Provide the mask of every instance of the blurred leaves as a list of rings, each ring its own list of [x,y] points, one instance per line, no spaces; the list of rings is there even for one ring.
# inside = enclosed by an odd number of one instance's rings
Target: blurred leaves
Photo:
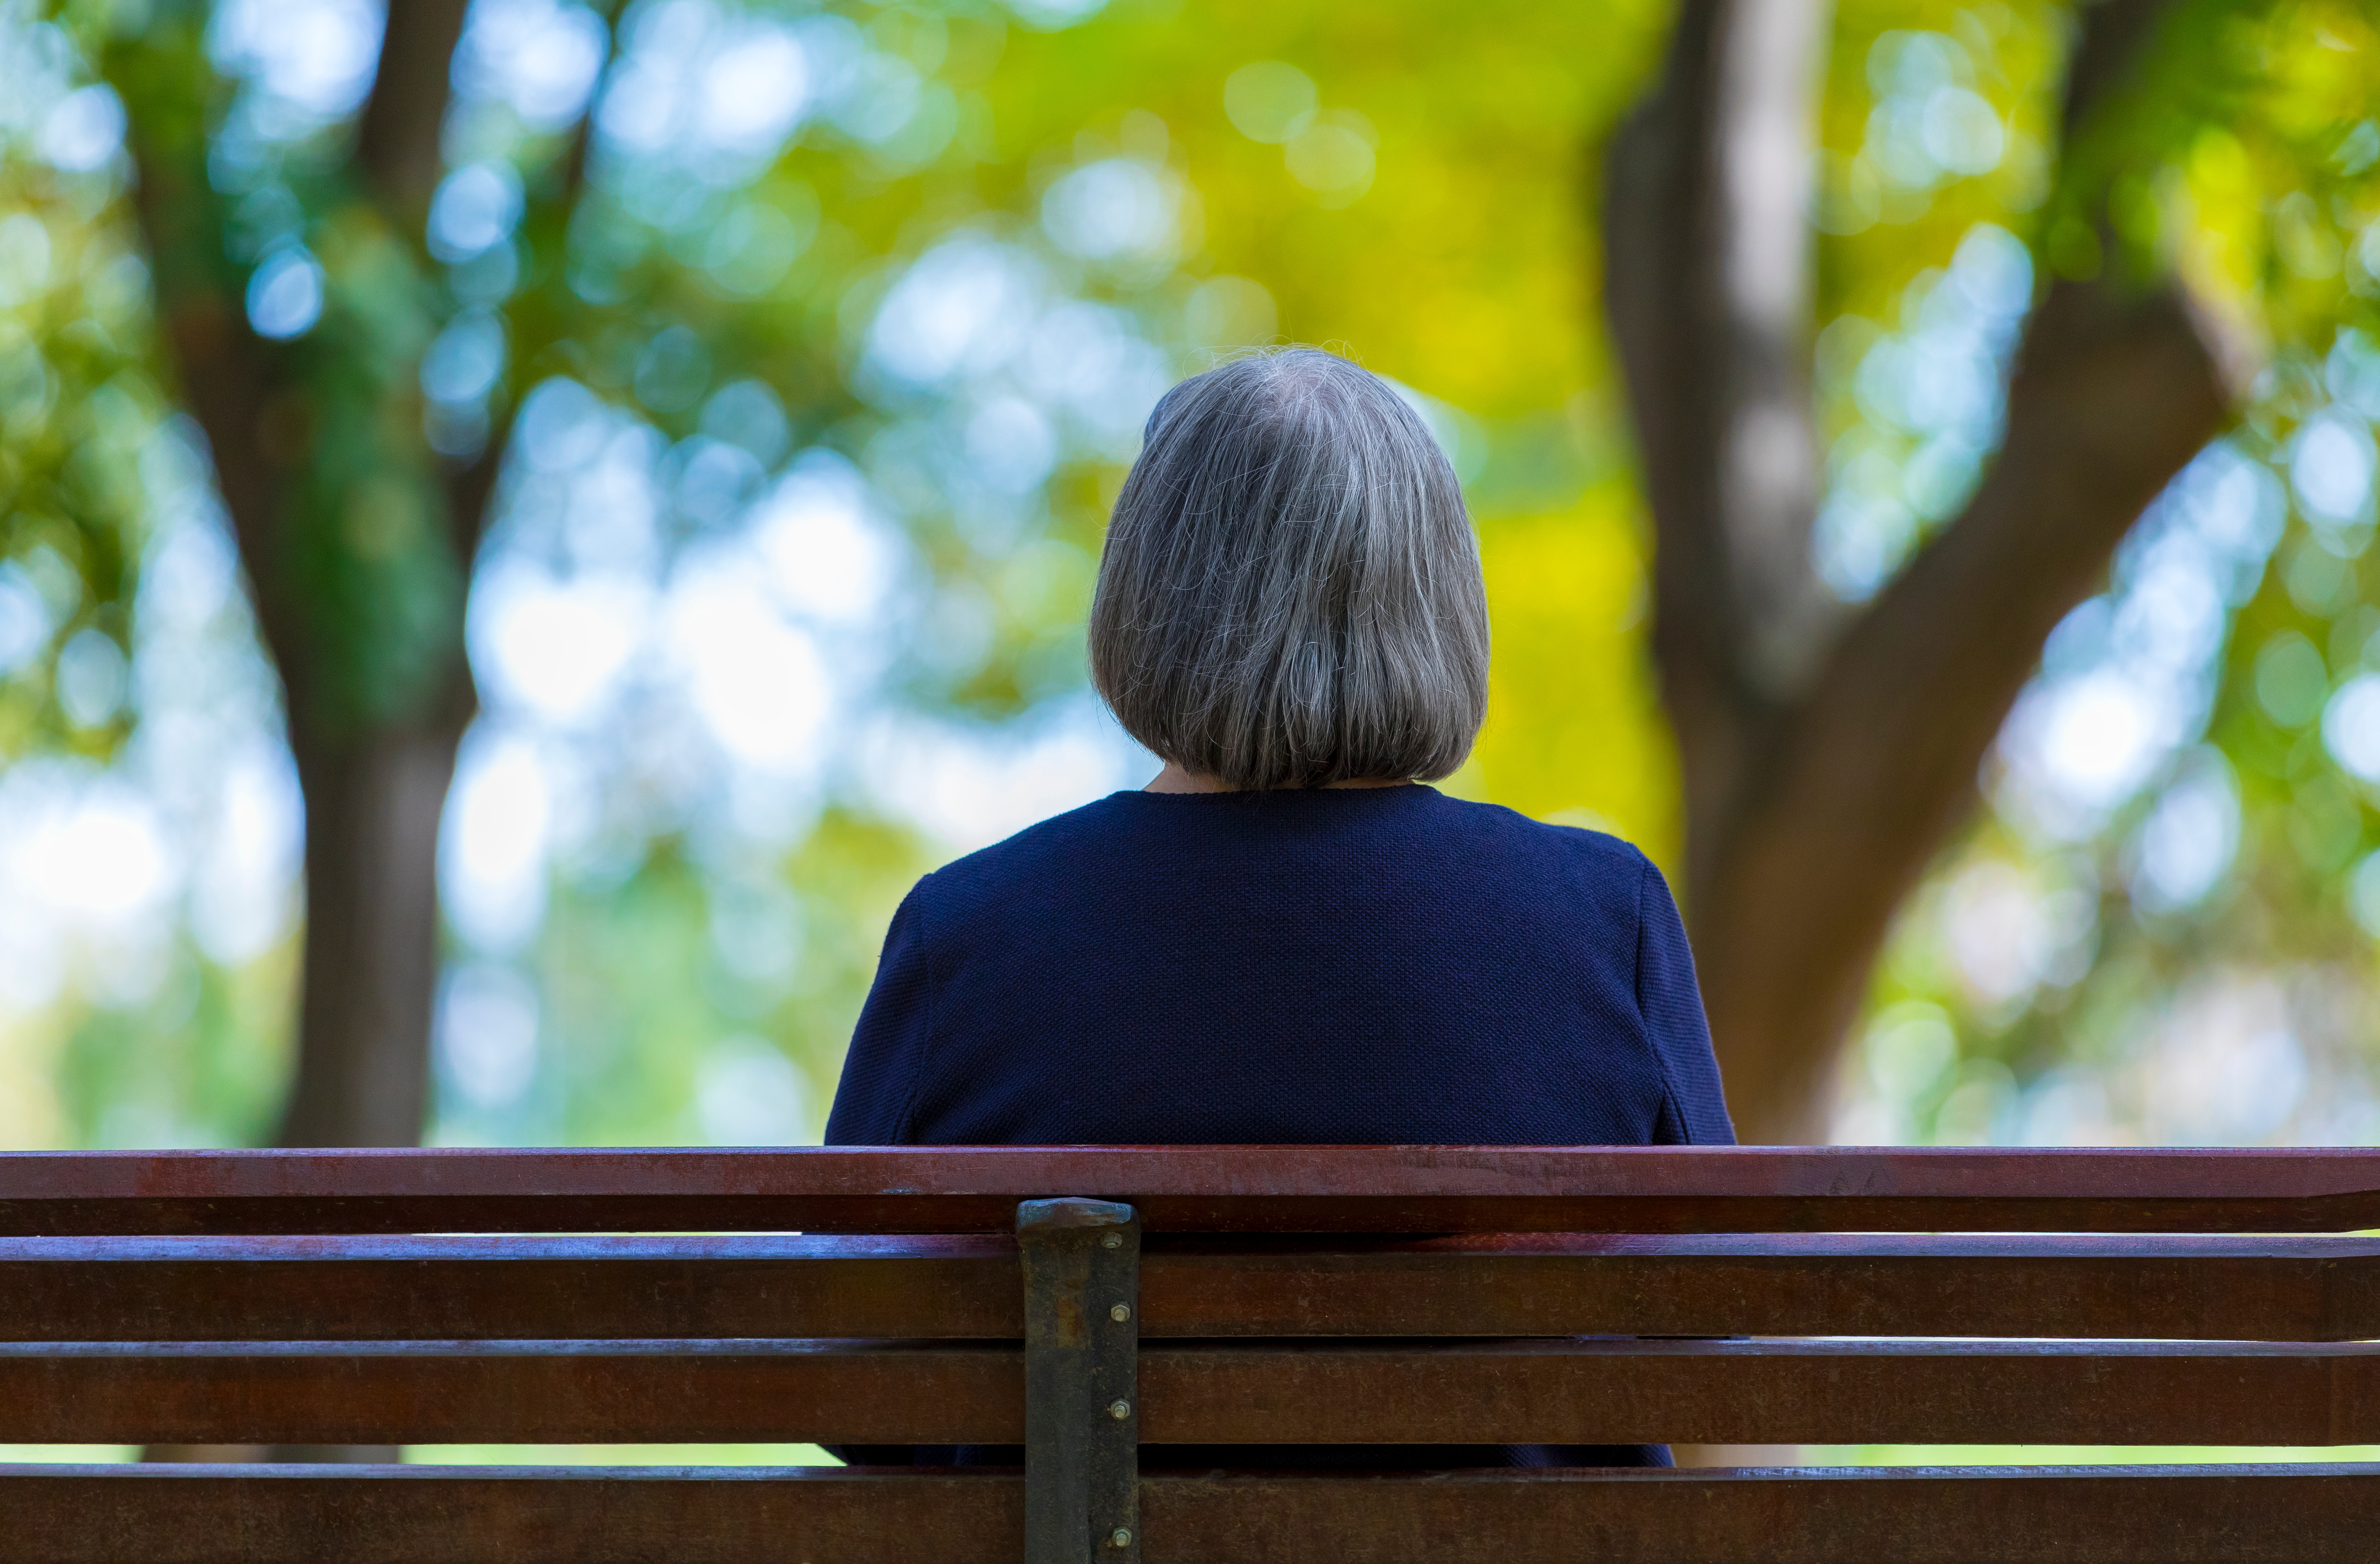
[[[1654,5],[1347,7],[1116,0],[1078,25],[987,6],[638,3],[616,16],[550,0],[480,0],[455,71],[443,181],[417,232],[380,214],[352,183],[354,83],[188,4],[0,9],[0,762],[120,757],[144,706],[135,564],[197,512],[175,481],[197,445],[161,389],[160,344],[237,329],[267,267],[319,268],[313,319],[277,345],[270,427],[289,430],[287,595],[322,654],[318,711],[378,721],[424,698],[466,631],[489,708],[448,819],[454,935],[440,1054],[443,1134],[461,1139],[638,1140],[815,1129],[892,906],[911,879],[978,830],[1112,775],[1117,750],[1085,722],[1079,631],[1105,512],[1154,388],[1219,352],[1282,340],[1331,342],[1415,391],[1457,464],[1480,526],[1498,640],[1490,722],[1458,790],[1677,850],[1676,770],[1643,661],[1645,529],[1596,309],[1597,148],[1651,70],[1667,15]],[[2380,410],[2379,38],[2350,0],[2185,4],[2149,67],[2061,162],[2053,144],[2071,14],[2057,5],[1848,0],[1838,6],[1816,172],[1817,345],[1829,499],[1820,561],[1840,596],[1871,593],[1965,496],[1998,435],[1998,385],[2023,311],[2048,276],[2111,265],[2108,243],[2172,257],[2265,356],[2251,415],[2127,548],[2108,593],[2069,623],[1985,786],[1993,806],[1909,906],[1847,1087],[1846,1133],[1917,1137],[2364,1134],[2379,893],[2372,802],[2346,693],[2375,666],[2369,420]],[[190,826],[172,954],[115,990],[92,977],[0,1024],[0,1073],[55,1083],[46,1110],[0,1127],[14,1143],[249,1136],[277,1088],[288,944],[206,955]],[[2071,801],[2047,734],[2109,734],[2135,717],[2144,737]],[[456,475],[483,461],[495,491],[484,541],[458,529]],[[107,128],[127,105],[143,180]]]
[[[2369,13],[2358,6],[2182,5],[2135,83],[2110,101],[2048,200],[1959,214],[2028,234],[2048,268],[2073,275],[2109,261],[2076,231],[2084,189],[2106,189],[2117,241],[2178,261],[2192,285],[2265,358],[2242,426],[2186,472],[2124,545],[2108,590],[2061,626],[1985,782],[1994,806],[1904,913],[1862,1047],[1846,1073],[1844,1131],[1853,1138],[2070,1142],[2372,1139],[2374,999],[2372,940],[2352,919],[2345,889],[2371,834],[2369,785],[2340,763],[2337,701],[2360,670],[2370,589],[2359,579],[2373,511],[2358,370],[2378,287],[2358,259],[2380,196],[2354,146],[2380,66]],[[1830,416],[1853,449],[1890,451],[1858,396],[1869,340],[1837,325]],[[1911,273],[1832,262],[1835,307],[1888,321],[1889,301],[1856,291]],[[2046,10],[2030,23],[2038,51],[2058,18]],[[1881,231],[1831,242],[1826,254],[1879,242]],[[1838,50],[1859,38],[1847,12]]]

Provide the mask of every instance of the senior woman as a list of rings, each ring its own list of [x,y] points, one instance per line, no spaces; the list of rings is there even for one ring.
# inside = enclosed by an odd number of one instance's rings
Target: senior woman
[[[896,911],[827,1126],[830,1144],[1728,1144],[1733,1142],[1683,929],[1662,876],[1633,845],[1436,792],[1469,752],[1486,708],[1489,633],[1477,550],[1454,475],[1423,422],[1389,384],[1343,358],[1302,348],[1234,360],[1178,384],[1158,405],[1110,523],[1088,631],[1092,679],[1123,728],[1165,763],[1154,782],[1050,819],[925,877]],[[1664,1447],[1143,1448],[1148,1466],[1668,1465]],[[852,1447],[846,1458],[879,1463],[1015,1463],[1022,1454],[998,1447]]]

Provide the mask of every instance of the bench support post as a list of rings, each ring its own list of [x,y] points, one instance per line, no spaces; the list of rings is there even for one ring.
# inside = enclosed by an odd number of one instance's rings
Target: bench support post
[[[1025,1291],[1026,1414],[1026,1564],[1139,1564],[1141,1538],[1137,1511],[1138,1394],[1136,1381],[1140,1225],[1131,1206],[1082,1198],[1023,1201],[1016,1219]]]

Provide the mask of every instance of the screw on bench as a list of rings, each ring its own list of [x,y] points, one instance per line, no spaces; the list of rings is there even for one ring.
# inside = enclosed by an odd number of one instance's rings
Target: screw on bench
[[[1016,1216],[1023,1274],[1026,1328],[1026,1564],[1138,1564],[1137,1487],[1136,1326],[1131,1325],[1137,1291],[1140,1229],[1130,1205],[1068,1197],[1023,1202]],[[1100,1299],[1120,1299],[1106,1307],[1108,1319],[1124,1329],[1092,1327]]]

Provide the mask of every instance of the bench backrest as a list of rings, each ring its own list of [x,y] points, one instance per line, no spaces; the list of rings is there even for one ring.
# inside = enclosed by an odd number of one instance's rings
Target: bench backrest
[[[0,1440],[18,1442],[1025,1444],[1026,1472],[292,1468],[0,1468],[0,1558],[1028,1558],[1035,1564],[1171,1559],[2319,1559],[2380,1553],[2380,1477],[2360,1465],[1906,1472],[1469,1473],[1459,1476],[1135,1473],[1135,1444],[1707,1442],[2330,1446],[2380,1441],[2380,1244],[2345,1232],[2380,1226],[2380,1151],[2057,1152],[1825,1149],[1071,1148],[750,1151],[18,1154],[0,1156]]]

